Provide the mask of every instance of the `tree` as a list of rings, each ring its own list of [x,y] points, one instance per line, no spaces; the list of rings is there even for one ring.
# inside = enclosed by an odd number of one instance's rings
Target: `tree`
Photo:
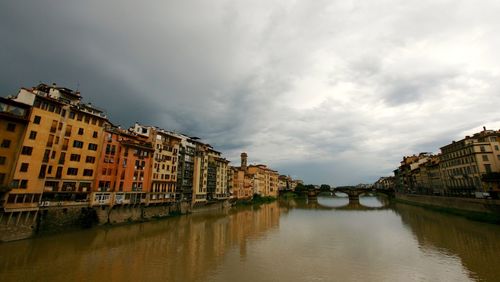
[[[305,190],[306,190],[305,186],[303,184],[299,183],[298,183],[295,188],[295,192],[300,193],[304,191]]]
[[[326,184],[322,184],[320,187],[320,190],[323,191],[329,191],[331,190],[331,186]]]

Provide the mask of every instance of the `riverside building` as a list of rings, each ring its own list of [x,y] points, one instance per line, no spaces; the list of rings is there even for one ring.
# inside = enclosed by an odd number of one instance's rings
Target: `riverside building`
[[[203,205],[211,202],[222,201],[230,198],[251,199],[254,193],[266,196],[276,196],[278,191],[278,174],[264,165],[247,166],[247,156],[243,152],[241,167],[230,167],[228,162],[220,152],[196,138],[137,123],[127,130],[113,125],[102,110],[89,103],[83,103],[80,92],[55,85],[42,84],[30,88],[21,88],[14,97],[0,98],[0,236],[4,227],[11,231],[12,223],[16,228],[25,229],[27,235],[34,230],[37,216],[43,221],[48,217],[64,219],[85,211],[94,206],[101,206],[103,211],[117,205],[129,205],[133,207],[140,205],[163,205],[171,207],[173,203],[182,201],[185,206]],[[162,214],[168,213],[167,209],[160,208]]]
[[[453,141],[451,144],[441,147],[441,160],[440,165],[443,184],[448,193],[469,193],[479,191],[499,191],[499,184],[500,180],[497,174],[500,173],[500,131],[490,130],[484,128],[481,132],[477,133],[472,136],[468,136],[458,141]]]
[[[133,132],[121,129],[110,125],[104,132],[105,136],[100,158],[99,158],[92,199],[92,205],[110,205],[133,204],[145,203],[146,199],[147,193],[151,191],[152,161],[154,150],[152,144],[148,139]]]
[[[179,150],[179,146],[181,139],[173,134],[165,130],[150,126],[144,126],[136,123],[133,128],[133,132],[148,138],[154,148],[154,152],[151,182],[151,194],[148,202],[175,202],[177,179],[177,159]]]
[[[13,100],[31,106],[30,121],[25,132],[11,186],[14,189],[24,189],[27,193],[43,194],[42,206],[50,206],[52,201],[56,198],[60,205],[77,205],[88,199],[88,195],[92,190],[100,151],[102,144],[104,127],[108,122],[107,118],[103,111],[89,104],[82,103],[80,93],[67,88],[51,85],[41,84],[31,89],[23,88]]]

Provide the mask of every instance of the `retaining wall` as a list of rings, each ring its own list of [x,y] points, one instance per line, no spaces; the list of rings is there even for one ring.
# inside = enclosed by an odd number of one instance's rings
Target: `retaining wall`
[[[436,207],[452,209],[465,211],[472,212],[490,214],[496,215],[500,215],[500,200],[484,199],[462,198],[453,197],[433,196],[422,195],[406,194],[396,194],[396,199],[401,201]]]

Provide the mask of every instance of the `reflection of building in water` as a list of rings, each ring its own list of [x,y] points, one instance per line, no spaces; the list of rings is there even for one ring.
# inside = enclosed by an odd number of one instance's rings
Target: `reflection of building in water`
[[[423,250],[443,250],[459,257],[466,268],[486,281],[498,281],[498,265],[500,265],[500,240],[500,227],[495,225],[481,223],[467,220],[463,218],[438,213],[416,207],[398,204],[395,211],[401,215],[403,223],[410,227],[413,233],[416,237]]]
[[[241,256],[245,256],[247,240],[261,237],[272,229],[278,227],[280,214],[278,203],[274,202],[257,208],[247,207],[223,213],[221,212],[198,214],[173,218],[161,221],[112,228],[108,230],[92,230],[76,233],[70,233],[31,240],[14,242],[0,246],[0,281],[13,281],[28,280],[32,275],[22,269],[33,269],[48,280],[139,280],[202,281],[221,264],[226,254],[235,247],[239,249]],[[65,269],[63,274],[53,269]],[[155,269],[155,272],[148,272],[147,269]]]

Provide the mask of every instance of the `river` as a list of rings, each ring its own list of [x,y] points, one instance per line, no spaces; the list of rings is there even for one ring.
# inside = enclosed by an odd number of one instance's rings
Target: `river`
[[[362,197],[360,206],[345,206],[347,198],[320,197],[317,201],[295,200],[274,202],[256,207],[246,206],[224,211],[205,212],[144,223],[71,232],[0,244],[0,281],[374,281],[500,281],[500,226],[477,222],[408,205],[387,203],[384,198]]]

